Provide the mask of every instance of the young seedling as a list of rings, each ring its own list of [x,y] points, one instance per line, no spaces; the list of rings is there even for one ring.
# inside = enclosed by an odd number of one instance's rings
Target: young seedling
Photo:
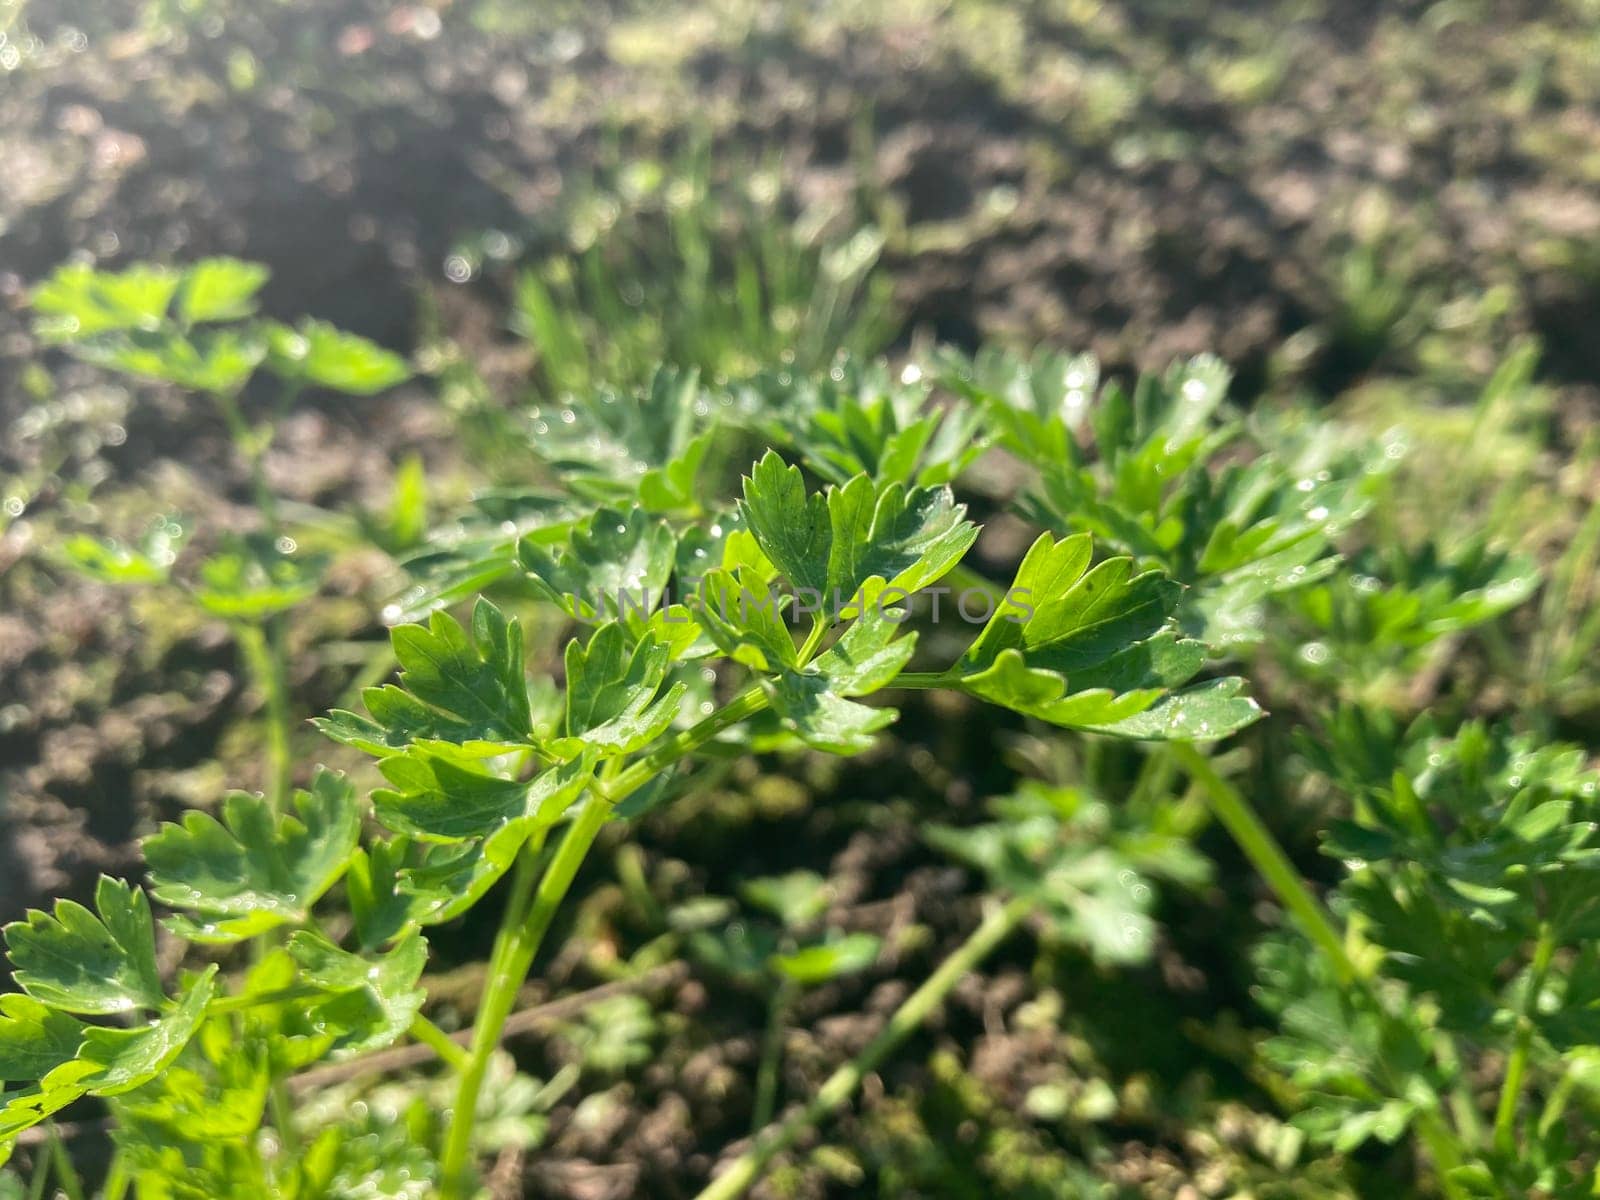
[[[284,521],[263,466],[283,416],[306,387],[369,397],[410,377],[404,360],[361,338],[310,319],[293,328],[256,316],[256,297],[269,278],[264,266],[216,257],[178,271],[145,266],[110,273],[79,264],[63,266],[34,290],[32,300],[39,338],[116,372],[202,394],[212,402],[229,432],[232,447],[251,479],[258,529],[221,538],[221,546],[185,573],[177,562],[191,523],[175,516],[160,517],[131,546],[85,533],[67,538],[55,556],[63,566],[107,584],[161,588],[205,617],[226,621],[265,700],[267,743],[263,788],[279,807],[288,802],[293,766],[291,735],[294,722],[286,677],[285,614],[317,593],[326,558],[301,551]],[[260,374],[275,376],[279,390],[266,416],[252,425],[241,398]]]

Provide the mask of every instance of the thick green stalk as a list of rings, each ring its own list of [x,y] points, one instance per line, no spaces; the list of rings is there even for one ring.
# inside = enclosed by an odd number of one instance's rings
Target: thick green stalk
[[[471,1185],[472,1151],[478,1099],[495,1049],[544,937],[582,862],[616,804],[726,729],[766,708],[766,694],[753,687],[706,719],[672,737],[611,780],[596,783],[530,897],[534,860],[526,852],[519,860],[517,873],[490,963],[489,975],[475,1024],[466,1067],[462,1070],[442,1162],[443,1200],[466,1200]]]
[[[822,642],[831,626],[831,622],[819,614],[814,618],[812,628],[797,654],[798,661],[803,665],[810,662],[820,648]]]
[[[1301,878],[1279,844],[1242,793],[1218,774],[1208,758],[1190,743],[1172,743],[1172,751],[1192,777],[1202,785],[1215,815],[1320,951],[1344,983],[1354,982],[1361,976],[1331,918]]]
[[[591,795],[574,823],[568,829],[520,920],[510,920],[518,914],[508,906],[504,942],[497,942],[496,957],[474,1027],[474,1034],[466,1067],[462,1070],[443,1159],[443,1195],[449,1200],[464,1200],[470,1193],[473,1139],[480,1091],[506,1023],[544,937],[593,842],[611,813],[612,805],[597,795]]]
[[[1032,901],[1020,897],[991,910],[977,929],[894,1011],[884,1028],[860,1054],[830,1075],[809,1103],[775,1126],[770,1126],[706,1188],[700,1192],[696,1200],[735,1200],[757,1181],[770,1160],[793,1144],[807,1131],[846,1105],[869,1073],[914,1032],[931,1013],[936,1010],[961,979],[999,945],[1032,909]]]
[[[1503,1154],[1514,1153],[1516,1116],[1531,1046],[1533,1029],[1532,1014],[1555,951],[1554,929],[1548,921],[1541,925],[1530,968],[1528,983],[1520,1004],[1514,1041],[1496,1111],[1493,1136],[1495,1148]]]
[[[466,1195],[464,1177],[470,1168],[472,1132],[478,1099],[493,1053],[522,981],[511,976],[510,965],[514,945],[522,931],[538,874],[537,852],[525,845],[517,861],[503,917],[489,961],[487,982],[475,1021],[468,1061],[458,1080],[456,1109],[453,1115],[444,1159],[445,1195]]]

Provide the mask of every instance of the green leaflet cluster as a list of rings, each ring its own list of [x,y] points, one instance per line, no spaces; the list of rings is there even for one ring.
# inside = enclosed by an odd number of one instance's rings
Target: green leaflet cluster
[[[1372,501],[1374,479],[1391,461],[1386,448],[1375,455],[1341,446],[1334,426],[1323,425],[1307,436],[1288,428],[1256,429],[1225,409],[1230,373],[1216,357],[1203,356],[1139,378],[1131,392],[1118,381],[1101,382],[1098,364],[1090,356],[1042,352],[1029,360],[988,349],[971,359],[947,351],[940,362],[939,379],[986,413],[997,443],[1035,470],[1035,480],[1022,499],[1023,508],[1045,526],[1086,533],[1191,587],[1182,604],[1183,629],[1220,649],[1261,640],[1265,600],[1325,579],[1339,564],[1332,540],[1362,516]]]
[[[264,266],[227,258],[211,258],[177,271],[140,265],[121,272],[100,271],[84,264],[65,265],[35,289],[32,298],[37,333],[46,341],[67,345],[86,360],[132,375],[207,393],[236,393],[260,366],[295,385],[323,387],[353,395],[373,395],[410,376],[404,361],[361,338],[309,319],[294,327],[255,316],[256,296],[269,278]]]
[[[630,394],[604,390],[537,418],[541,433],[529,443],[560,487],[498,489],[479,497],[475,513],[440,533],[410,564],[419,582],[397,602],[396,615],[408,620],[488,585],[515,589],[517,544],[559,544],[589,521],[596,503],[680,522],[732,517],[732,503],[718,509],[710,471],[721,456],[760,442],[787,450],[824,481],[841,488],[865,474],[875,493],[888,486],[937,487],[961,477],[991,445],[1005,449],[1031,470],[1019,508],[1037,523],[1062,533],[1085,532],[1146,568],[1156,567],[1187,588],[1177,607],[1181,630],[1219,651],[1260,641],[1268,600],[1326,580],[1340,562],[1333,540],[1366,513],[1382,477],[1404,448],[1397,440],[1374,449],[1345,441],[1335,426],[1264,414],[1247,421],[1227,410],[1228,370],[1206,355],[1125,386],[1103,381],[1093,358],[1046,353],[1027,359],[988,349],[973,359],[942,349],[927,370],[913,364],[894,378],[883,364],[842,361],[823,377],[769,370],[732,384],[707,385],[693,374],[664,368],[644,390]]]
[[[408,1030],[422,1002],[417,988],[427,948],[421,937],[395,928],[359,954],[341,948],[319,932],[311,909],[356,860],[360,820],[352,788],[337,775],[320,771],[309,790],[295,794],[291,813],[274,814],[262,797],[236,793],[225,801],[222,821],[194,812],[145,841],[151,876],[150,892],[107,878],[100,880],[93,910],[64,899],[49,913],[35,911],[3,932],[19,992],[0,1000],[0,1158],[8,1157],[18,1135],[86,1095],[114,1098],[148,1128],[166,1122],[165,1143],[202,1145],[216,1118],[197,1129],[173,1106],[187,1094],[181,1081],[264,1097],[272,1081],[331,1054],[355,1054],[388,1044]],[[271,952],[231,995],[224,991],[215,964],[167,989],[158,968],[150,896],[177,911],[166,923],[175,934],[205,944],[234,943],[277,929],[293,930],[284,948]],[[241,1117],[237,1139],[253,1138],[259,1122]],[[233,1151],[220,1143],[206,1152],[225,1158]]]
[[[5,930],[8,956],[23,994],[0,998],[0,1080],[8,1088],[0,1096],[0,1162],[6,1159],[17,1135],[86,1095],[115,1096],[130,1092],[158,1076],[179,1055],[202,1022],[216,986],[214,965],[169,997],[156,966],[153,918],[143,892],[103,878],[95,896],[97,913],[71,901],[59,901],[53,914],[36,912]],[[80,1017],[127,1017],[127,1026],[88,1023]]]
[[[260,372],[275,377],[286,399],[309,387],[370,397],[411,377],[406,361],[365,339],[311,319],[292,327],[256,315],[257,296],[268,280],[266,267],[229,258],[210,258],[178,271],[140,265],[117,273],[75,263],[60,268],[32,292],[36,334],[47,343],[61,345],[80,358],[131,377],[209,394],[227,424],[236,450],[255,470],[273,437],[276,416],[251,427],[240,405],[239,394]],[[102,582],[128,586],[173,584],[205,613],[240,623],[261,623],[308,600],[319,588],[326,555],[298,552],[273,529],[245,536],[230,535],[190,572],[174,573],[190,527],[182,518],[160,516],[131,544],[81,532],[66,539],[55,555],[65,567]],[[258,502],[271,526],[274,506],[258,479]]]
[[[946,486],[877,485],[865,472],[821,491],[808,491],[801,472],[771,451],[753,467],[730,519],[683,528],[637,507],[626,513],[604,507],[555,548],[529,533],[518,546],[518,561],[534,592],[592,629],[566,647],[564,695],[536,705],[525,677],[520,627],[487,600],[479,600],[469,629],[442,612],[391,634],[401,679],[364,693],[367,715],[338,711],[318,723],[328,736],[377,756],[389,786],[373,795],[375,815],[396,836],[363,862],[359,915],[369,906],[393,922],[432,923],[459,915],[580,804],[609,803],[625,816],[669,794],[678,744],[694,750],[712,738],[754,738],[762,747],[802,746],[837,754],[860,754],[895,717],[894,709],[861,701],[887,688],[946,686],[1060,726],[1138,738],[1223,737],[1260,716],[1234,678],[1183,688],[1204,666],[1204,647],[1171,628],[1179,588],[1155,572],[1135,573],[1128,558],[1091,566],[1089,538],[1041,539],[1024,562],[1013,587],[958,661],[940,673],[905,674],[917,646],[910,599],[954,569],[979,533]],[[704,694],[704,671],[720,662],[723,681],[747,680],[722,706]]]

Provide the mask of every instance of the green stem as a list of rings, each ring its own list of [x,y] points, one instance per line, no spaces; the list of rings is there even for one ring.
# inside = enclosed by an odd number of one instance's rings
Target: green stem
[[[102,1189],[101,1200],[124,1200],[131,1185],[131,1180],[124,1157],[120,1151],[115,1151]]]
[[[770,1126],[707,1187],[699,1193],[697,1200],[735,1200],[756,1182],[770,1161],[797,1141],[808,1130],[845,1106],[867,1075],[914,1032],[965,976],[1002,942],[1032,909],[1032,901],[1019,897],[991,910],[977,929],[893,1013],[882,1031],[851,1061],[841,1066],[826,1080],[810,1102],[777,1125]]]
[[[268,530],[275,533],[277,528],[277,509],[276,500],[267,484],[264,468],[265,444],[257,445],[260,440],[256,431],[251,429],[244,415],[235,392],[215,393],[215,400],[227,426],[235,448],[245,461],[250,474],[254,496]]]
[[[767,1024],[764,1034],[751,1125],[752,1134],[759,1133],[772,1119],[775,1112],[786,1019],[794,997],[795,985],[785,978],[778,986],[770,999]]]
[[[86,1200],[82,1181],[72,1163],[64,1143],[53,1125],[50,1140],[51,1154],[60,1191],[69,1200]]]
[[[33,1162],[27,1200],[44,1200],[45,1191],[48,1186],[53,1155],[46,1153],[36,1155]]]
[[[1578,1072],[1568,1068],[1562,1075],[1548,1096],[1539,1116],[1537,1131],[1539,1137],[1546,1137],[1565,1113],[1578,1082]]]
[[[268,1096],[274,1127],[277,1131],[282,1145],[284,1159],[290,1162],[296,1161],[300,1156],[300,1139],[294,1123],[294,1111],[286,1080],[282,1077],[274,1076],[269,1087]]]
[[[521,984],[521,979],[511,980],[510,961],[513,948],[525,921],[538,875],[538,854],[530,846],[524,846],[515,865],[510,892],[489,961],[487,981],[476,1018],[467,1066],[462,1070],[458,1085],[456,1113],[452,1118],[445,1161],[447,1190],[454,1186],[450,1172],[464,1176],[470,1164],[471,1122],[475,1120],[477,1100],[492,1054]],[[460,1164],[454,1164],[451,1158],[460,1127],[467,1131],[461,1135]],[[494,1041],[487,1039],[490,1024],[496,1025]],[[469,1119],[461,1115],[463,1104],[473,1114]],[[496,1019],[496,1012],[503,1004],[505,1012]],[[464,1180],[460,1185],[465,1196]]]
[[[1440,1188],[1443,1194],[1451,1200],[1466,1197],[1461,1186],[1450,1179],[1449,1174],[1462,1164],[1458,1140],[1437,1112],[1424,1112],[1417,1115],[1415,1122],[1418,1134],[1433,1161]]]
[[[812,628],[806,640],[798,652],[798,662],[802,665],[809,663],[817,652],[831,625],[830,621],[819,615],[813,619]]]
[[[1516,1116],[1531,1046],[1533,1030],[1532,1013],[1555,951],[1555,932],[1550,922],[1542,922],[1532,960],[1527,985],[1518,1011],[1516,1033],[1496,1111],[1494,1126],[1494,1144],[1497,1151],[1508,1155],[1514,1153]]]
[[[267,759],[263,790],[277,812],[285,812],[290,798],[294,766],[291,742],[293,722],[288,693],[280,621],[270,618],[263,624],[241,624],[237,626],[237,636],[252,675],[263,694],[266,711]]]
[[[446,1064],[456,1071],[465,1071],[470,1061],[467,1051],[434,1023],[423,1015],[417,1014],[409,1030],[410,1036],[416,1041],[432,1048]]]
[[[295,985],[290,987],[257,993],[246,993],[213,999],[207,1007],[208,1015],[220,1015],[263,1006],[295,1003],[302,1000],[327,996],[326,990],[310,985]]]
[[[1455,1080],[1448,1097],[1449,1111],[1466,1144],[1475,1148],[1486,1145],[1485,1132],[1477,1103],[1462,1067],[1460,1055],[1453,1037],[1440,1031],[1436,1036],[1435,1057],[1446,1074]]]
[[[1300,877],[1280,845],[1241,792],[1216,773],[1209,759],[1190,743],[1172,743],[1173,753],[1189,774],[1202,785],[1215,815],[1306,933],[1324,955],[1342,982],[1349,983],[1362,977],[1330,917]]]
[[[763,711],[768,705],[767,696],[757,687],[751,687],[717,712],[665,741],[656,749],[624,770],[606,789],[606,795],[613,804],[619,802],[678,761],[733,726]]]
[[[446,1200],[465,1200],[470,1194],[474,1136],[479,1095],[504,1028],[543,939],[592,844],[612,812],[612,804],[595,793],[590,795],[576,821],[569,827],[523,914],[509,906],[484,996],[477,1015],[467,1064],[461,1075],[442,1162],[442,1194]]]
[[[912,690],[934,690],[953,686],[949,672],[902,672],[887,686]]]

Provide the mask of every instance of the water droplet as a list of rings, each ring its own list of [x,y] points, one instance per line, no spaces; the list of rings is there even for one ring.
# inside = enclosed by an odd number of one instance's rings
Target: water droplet
[[[1306,515],[1308,519],[1314,522],[1320,522],[1326,520],[1330,514],[1330,510],[1326,506],[1318,505],[1307,511]]]
[[[285,555],[291,555],[297,551],[298,545],[295,539],[289,536],[285,535],[275,539],[274,546],[278,553]]]
[[[908,363],[903,369],[900,377],[902,384],[910,386],[920,382],[924,376],[921,367],[914,363]]]

